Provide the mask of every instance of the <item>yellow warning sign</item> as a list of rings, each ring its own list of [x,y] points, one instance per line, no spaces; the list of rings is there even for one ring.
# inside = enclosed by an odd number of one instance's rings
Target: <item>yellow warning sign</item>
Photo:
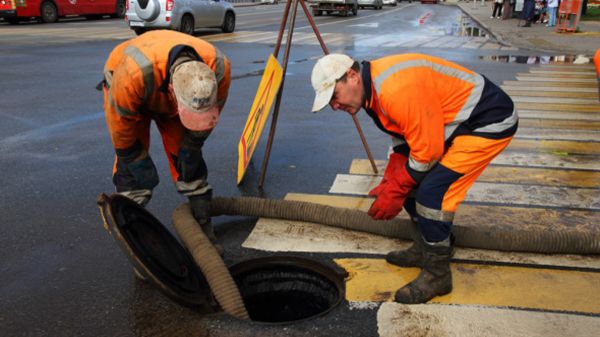
[[[260,83],[238,146],[238,166],[237,183],[240,183],[244,175],[253,153],[262,133],[263,128],[275,97],[279,89],[282,80],[283,70],[273,55],[270,55],[262,78]]]

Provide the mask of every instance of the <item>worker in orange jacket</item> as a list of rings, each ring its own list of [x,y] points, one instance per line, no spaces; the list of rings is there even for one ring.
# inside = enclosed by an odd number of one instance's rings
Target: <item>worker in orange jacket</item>
[[[439,58],[420,54],[406,54],[394,55],[360,64],[343,54],[330,54],[319,59],[313,69],[311,79],[316,95],[312,110],[319,111],[329,104],[335,110],[341,109],[353,115],[363,108],[381,130],[392,137],[393,148],[381,183],[368,194],[376,198],[368,212],[373,219],[386,220],[394,217],[405,207],[420,234],[408,250],[390,252],[386,257],[387,262],[401,266],[417,266],[423,268],[418,277],[395,293],[395,300],[402,303],[422,303],[452,290],[452,281],[449,264],[453,249],[452,225],[455,212],[470,187],[485,168],[510,142],[517,129],[518,117],[513,103],[509,96],[485,77],[459,65]]]
[[[113,182],[118,192],[145,206],[151,198],[153,189],[159,182],[158,174],[149,153],[151,120],[155,122],[160,133],[169,164],[171,175],[178,191],[188,198],[195,218],[212,242],[216,242],[208,211],[208,206],[212,196],[212,189],[207,180],[207,167],[202,154],[203,144],[217,123],[227,97],[230,84],[230,65],[228,59],[215,47],[206,41],[178,32],[165,30],[149,32],[120,44],[111,52],[104,68],[104,80],[101,87],[104,93],[104,106],[107,124],[116,155],[113,173]]]

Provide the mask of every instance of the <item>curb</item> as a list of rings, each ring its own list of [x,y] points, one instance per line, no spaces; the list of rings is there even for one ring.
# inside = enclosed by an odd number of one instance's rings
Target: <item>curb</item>
[[[486,25],[480,21],[472,15],[466,11],[458,4],[445,4],[445,5],[458,7],[459,9],[473,21],[486,30],[488,33],[490,35],[499,42],[502,46],[509,47],[515,47],[514,45],[506,41],[500,36],[495,33]]]

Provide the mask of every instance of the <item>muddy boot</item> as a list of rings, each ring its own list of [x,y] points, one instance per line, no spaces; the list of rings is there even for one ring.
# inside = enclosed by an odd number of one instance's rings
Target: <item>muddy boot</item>
[[[424,303],[437,296],[443,295],[452,291],[452,282],[451,273],[449,265],[453,248],[451,244],[451,239],[449,238],[441,242],[432,244],[423,241],[422,246],[424,250],[424,260],[422,270],[417,278],[405,286],[399,289],[395,294],[395,301],[400,303],[411,304]]]
[[[388,263],[396,265],[402,267],[421,267],[423,263],[423,249],[422,245],[419,240],[415,240],[413,244],[409,248],[405,250],[391,251],[386,256],[386,260]]]

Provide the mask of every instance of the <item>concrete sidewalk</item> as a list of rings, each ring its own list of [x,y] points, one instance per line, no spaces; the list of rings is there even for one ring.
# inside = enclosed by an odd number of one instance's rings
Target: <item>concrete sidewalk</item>
[[[495,19],[490,18],[492,11],[493,1],[487,1],[483,6],[479,0],[475,5],[473,1],[461,1],[456,3],[446,2],[445,4],[458,6],[474,20],[502,43],[511,46],[520,48],[551,52],[558,52],[572,54],[583,54],[588,57],[593,56],[595,52],[600,46],[600,22],[594,21],[581,21],[579,27],[581,32],[577,33],[557,33],[553,27],[546,27],[545,24],[533,24],[529,28],[519,27],[519,18],[504,20]],[[522,25],[525,20],[521,20]]]

